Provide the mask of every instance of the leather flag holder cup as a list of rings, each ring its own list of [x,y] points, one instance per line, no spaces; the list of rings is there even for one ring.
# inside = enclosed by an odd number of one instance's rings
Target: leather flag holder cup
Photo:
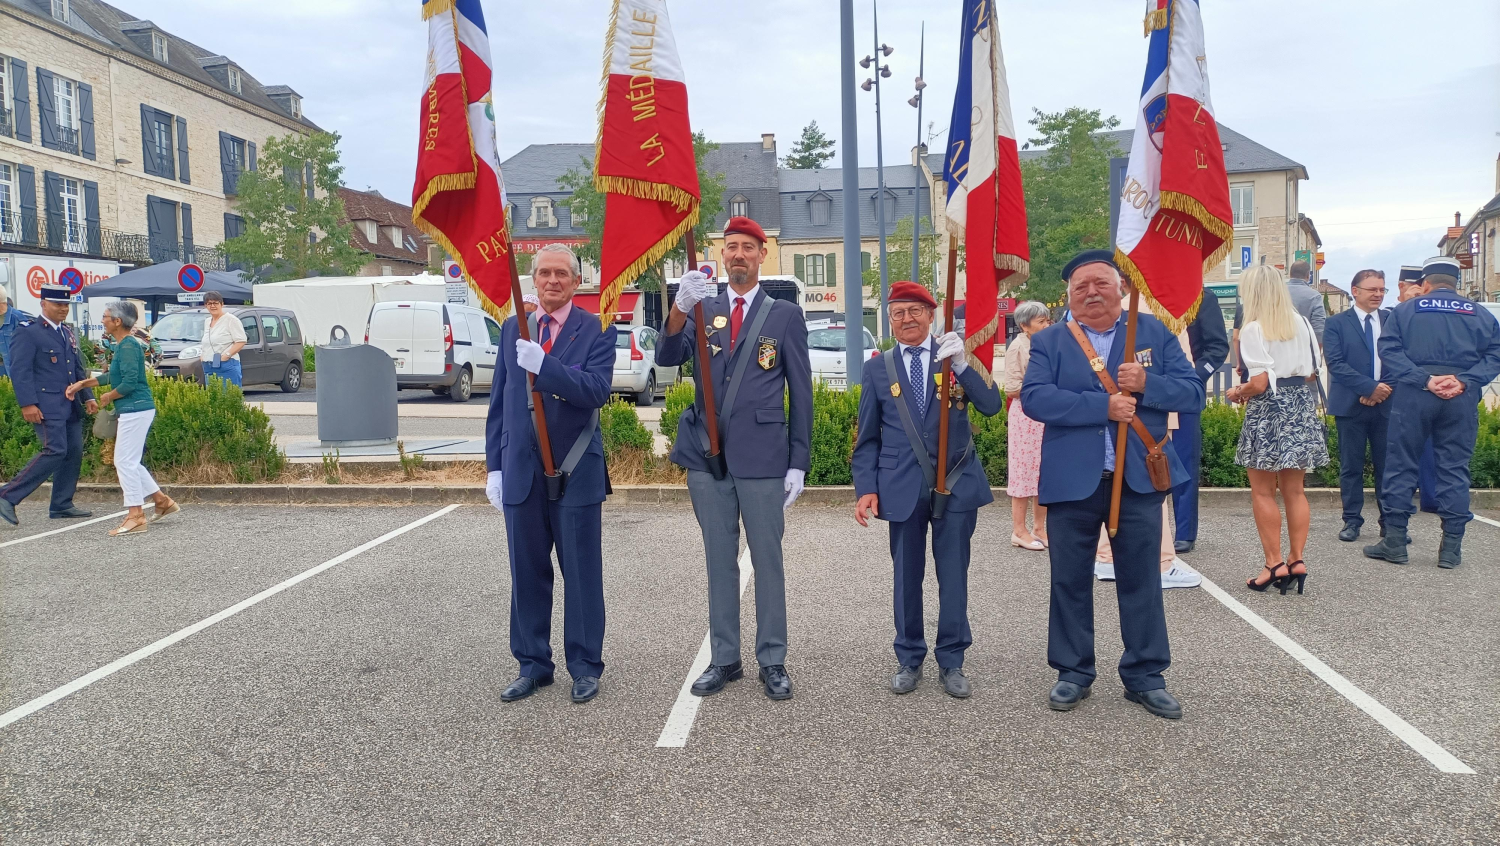
[[[1130,425],[1147,449],[1146,461],[1147,471],[1154,489],[1161,492],[1169,491],[1172,487],[1170,465],[1160,443],[1156,441],[1138,416],[1131,416]],[[1108,372],[1103,358],[1098,356],[1082,330],[1074,320],[1068,320],[1067,325],[1089,362],[1091,368],[1109,395],[1123,394]]]

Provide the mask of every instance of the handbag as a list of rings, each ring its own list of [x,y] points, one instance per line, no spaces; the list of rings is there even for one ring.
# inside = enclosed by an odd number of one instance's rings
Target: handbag
[[[118,427],[118,412],[112,407],[106,407],[101,409],[95,417],[92,428],[92,435],[101,440],[112,440],[116,438]]]
[[[1146,468],[1154,490],[1161,492],[1169,491],[1172,487],[1170,464],[1160,443],[1156,441],[1139,417],[1133,415],[1130,425],[1147,449]],[[1122,393],[1108,372],[1103,359],[1097,354],[1076,322],[1070,320],[1066,323],[1107,393],[1112,395]]]

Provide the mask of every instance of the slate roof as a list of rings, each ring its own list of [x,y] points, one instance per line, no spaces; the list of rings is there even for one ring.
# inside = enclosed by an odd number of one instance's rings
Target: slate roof
[[[150,49],[149,32],[154,30],[167,37],[168,43],[166,67],[199,83],[212,87],[301,124],[311,130],[317,130],[318,126],[305,117],[295,118],[267,95],[276,89],[292,90],[283,86],[264,87],[236,62],[228,61],[240,69],[241,92],[235,93],[228,88],[227,83],[205,69],[204,64],[212,66],[217,63],[203,61],[222,57],[217,54],[176,36],[149,21],[144,21],[99,0],[71,0],[69,27],[79,33],[114,48],[158,64]],[[0,0],[3,4],[27,11],[50,21],[56,21],[51,16],[49,0]],[[141,36],[145,46],[136,42],[127,32],[135,32]]]
[[[842,169],[803,170],[782,168],[780,172],[782,182],[781,205],[781,243],[803,240],[841,240],[843,232]],[[887,216],[885,229],[887,236],[893,234],[899,221],[911,217],[916,199],[914,168],[909,165],[885,168],[886,193],[894,197],[894,213]],[[860,232],[865,237],[877,236],[879,232],[876,201],[878,181],[877,168],[860,168]],[[831,200],[827,224],[812,223],[813,203],[822,201],[823,196]],[[932,193],[924,188],[921,194],[922,216],[931,220]]]
[[[371,243],[360,226],[353,227],[352,244],[361,251],[379,257],[425,265],[427,261],[427,245],[431,243],[430,239],[413,225],[411,207],[385,198],[376,192],[364,192],[342,187],[337,190],[344,204],[346,221],[375,220],[380,226],[397,225],[403,229],[402,247],[393,246],[383,232],[378,232],[378,243]],[[415,251],[405,248],[408,241],[416,245]]]

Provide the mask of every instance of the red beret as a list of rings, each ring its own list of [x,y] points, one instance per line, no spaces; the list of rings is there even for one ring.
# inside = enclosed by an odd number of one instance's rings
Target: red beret
[[[726,237],[731,234],[743,234],[751,236],[757,239],[764,245],[768,240],[761,226],[749,218],[741,216],[735,216],[730,219],[726,225],[724,232]]]
[[[909,281],[899,281],[891,284],[889,291],[888,303],[903,302],[918,302],[935,309],[938,304],[925,286]]]

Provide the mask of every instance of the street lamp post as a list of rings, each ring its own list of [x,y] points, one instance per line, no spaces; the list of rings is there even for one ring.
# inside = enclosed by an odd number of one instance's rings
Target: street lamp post
[[[917,109],[917,128],[918,132],[914,160],[914,178],[915,194],[914,201],[911,281],[920,284],[920,217],[923,179],[921,165],[922,157],[925,151],[922,134],[922,119],[923,91],[926,86],[923,76],[925,69],[925,21],[922,26],[919,53],[919,73],[915,80],[915,95],[906,102]]]
[[[866,80],[860,87],[867,92],[874,88],[877,138],[877,180],[876,213],[878,231],[880,290],[879,305],[881,334],[883,338],[890,338],[889,318],[885,306],[889,293],[885,213],[885,203],[886,193],[883,175],[883,143],[881,114],[880,79],[891,75],[889,66],[879,64],[881,58],[890,56],[894,49],[880,42],[878,35],[878,3],[872,0],[872,13],[874,17],[874,55],[865,57],[860,63],[861,68],[869,69],[873,63],[876,69],[874,76]],[[858,347],[850,347],[851,350],[862,348],[862,344]]]
[[[858,167],[856,93],[853,24],[853,0],[840,0],[841,36],[842,146],[842,187],[844,235],[846,326],[846,386],[851,387],[860,383],[863,360],[855,351],[863,349],[863,284],[860,272],[849,272],[848,268],[859,268],[860,232],[858,209]]]

